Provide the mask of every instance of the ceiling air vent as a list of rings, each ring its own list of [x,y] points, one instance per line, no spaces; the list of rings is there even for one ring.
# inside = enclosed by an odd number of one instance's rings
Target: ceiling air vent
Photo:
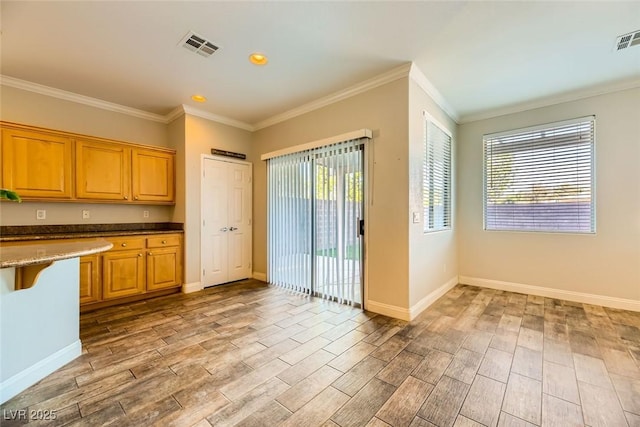
[[[616,44],[614,48],[617,52],[618,51],[637,45],[640,45],[640,30],[634,32],[619,36],[616,40]]]
[[[204,57],[209,57],[220,48],[214,44],[203,37],[191,31],[181,40],[179,44],[183,47]]]

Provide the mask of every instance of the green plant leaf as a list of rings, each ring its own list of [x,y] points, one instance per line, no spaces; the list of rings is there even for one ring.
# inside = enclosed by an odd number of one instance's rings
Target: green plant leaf
[[[19,195],[15,192],[11,190],[4,189],[0,189],[0,199],[5,199],[13,201],[21,202],[21,199]]]

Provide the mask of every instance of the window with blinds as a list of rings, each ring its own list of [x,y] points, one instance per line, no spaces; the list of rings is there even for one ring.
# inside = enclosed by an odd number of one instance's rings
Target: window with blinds
[[[451,135],[427,118],[425,129],[425,155],[423,163],[423,180],[424,232],[430,232],[443,230],[451,228]]]
[[[486,230],[533,231],[591,233],[595,232],[594,185],[594,168],[595,116],[494,134],[484,135],[484,217]]]

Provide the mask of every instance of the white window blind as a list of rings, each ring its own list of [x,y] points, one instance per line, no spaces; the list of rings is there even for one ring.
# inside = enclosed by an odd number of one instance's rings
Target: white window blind
[[[423,180],[424,232],[438,231],[451,228],[451,136],[431,121],[427,119],[425,129],[425,155],[423,163]]]
[[[594,139],[595,117],[588,117],[564,122],[553,123],[533,128],[521,129],[484,136],[485,189],[484,206],[485,230],[493,230],[567,232],[590,233],[595,232],[594,185]]]

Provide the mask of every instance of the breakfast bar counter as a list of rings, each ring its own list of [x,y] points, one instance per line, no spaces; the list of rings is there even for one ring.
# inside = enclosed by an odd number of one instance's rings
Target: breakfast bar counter
[[[3,245],[0,249],[0,313],[0,403],[4,402],[81,355],[82,347],[79,336],[79,257],[108,250],[113,245],[102,238],[80,242],[43,243],[16,245]]]

